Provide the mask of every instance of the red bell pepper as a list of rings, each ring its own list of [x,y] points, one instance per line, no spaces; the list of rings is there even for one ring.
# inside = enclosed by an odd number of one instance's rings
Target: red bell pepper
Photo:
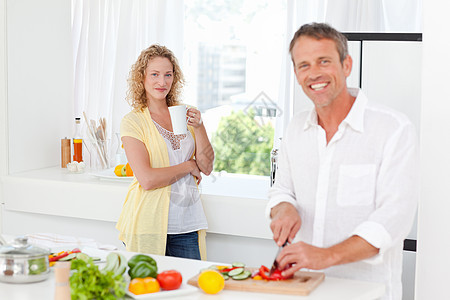
[[[227,273],[232,270],[239,268],[240,267],[233,267],[229,268],[226,268],[219,271],[221,273]]]
[[[65,252],[57,256],[51,257],[49,258],[49,262],[56,261],[57,261],[62,258],[69,255],[69,252]]]
[[[277,269],[272,272],[272,273],[269,277],[270,281],[271,280],[277,281],[285,279],[282,275],[281,273],[282,271],[278,269]]]
[[[269,272],[269,270],[266,266],[262,265],[259,270],[259,273],[262,278],[267,280],[271,280],[270,279],[266,273],[267,272]]]
[[[265,272],[269,272],[269,270],[266,266],[262,265],[259,270],[259,274],[263,279],[268,280],[277,281],[287,279],[287,278],[282,276],[282,270],[277,269],[273,271],[271,275],[270,276]],[[291,277],[288,278],[292,278],[292,275]],[[256,274],[255,275],[256,277]]]

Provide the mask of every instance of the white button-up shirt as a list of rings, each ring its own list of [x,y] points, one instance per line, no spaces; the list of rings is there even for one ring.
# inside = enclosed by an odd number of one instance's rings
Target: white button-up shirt
[[[332,139],[327,143],[325,130],[319,126],[315,109],[297,114],[290,123],[282,140],[275,183],[269,193],[269,202],[265,213],[269,217],[271,208],[282,202],[289,202],[296,207],[302,220],[302,226],[295,239],[320,247],[329,247],[345,240],[353,235],[358,235],[374,246],[380,249],[379,254],[369,259],[323,270],[327,275],[386,283],[386,296],[382,299],[402,299],[401,281],[403,241],[410,231],[415,215],[419,194],[419,164],[418,141],[415,129],[411,122],[402,114],[385,107],[368,102],[366,97],[359,89],[349,89],[352,96],[357,97],[348,115],[341,123]]]

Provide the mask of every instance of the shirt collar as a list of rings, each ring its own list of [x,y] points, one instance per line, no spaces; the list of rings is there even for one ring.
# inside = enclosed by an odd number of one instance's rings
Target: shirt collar
[[[360,132],[364,132],[364,112],[367,102],[367,98],[360,89],[356,88],[347,88],[351,96],[356,97],[355,101],[350,111],[346,117],[342,122],[340,126],[343,124],[346,124],[355,130]],[[304,125],[303,130],[306,130],[311,127],[318,125],[318,119],[315,107],[313,107],[308,116]]]
[[[364,111],[366,107],[367,103],[367,98],[361,90],[356,88],[348,88],[349,92],[351,96],[356,97],[355,101],[353,104],[351,109],[346,117],[341,124],[347,124],[356,131],[363,132],[364,130]]]
[[[318,121],[317,114],[314,106],[309,113],[309,114],[304,125],[303,129],[306,130],[311,127],[317,126],[318,125]]]

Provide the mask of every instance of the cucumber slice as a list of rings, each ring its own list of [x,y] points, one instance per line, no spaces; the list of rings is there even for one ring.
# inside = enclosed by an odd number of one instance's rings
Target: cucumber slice
[[[77,257],[77,254],[76,253],[72,253],[64,257],[59,259],[58,261],[68,261],[73,259]]]
[[[232,279],[237,280],[243,280],[249,278],[251,276],[251,272],[248,270],[246,270],[241,273],[237,275],[233,276],[232,275]]]
[[[228,274],[228,276],[232,277],[240,274],[244,272],[244,268],[240,267],[229,271]]]
[[[245,264],[241,262],[234,262],[233,264],[232,262],[232,267],[240,267],[244,268],[245,266]]]
[[[222,274],[222,275],[224,278],[224,280],[228,280],[229,278],[230,277],[226,274]]]
[[[82,260],[86,262],[88,262],[89,258],[89,256],[87,254],[83,253],[79,252],[81,253],[76,253],[76,258]]]

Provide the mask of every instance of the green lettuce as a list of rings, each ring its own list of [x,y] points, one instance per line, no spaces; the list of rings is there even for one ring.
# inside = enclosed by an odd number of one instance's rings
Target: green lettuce
[[[104,273],[100,272],[98,266],[94,264],[92,259],[90,258],[86,261],[77,258],[71,262],[71,270],[73,270],[70,278],[71,298],[74,299],[84,300],[99,299],[111,300],[125,297],[126,283],[122,275],[114,275],[114,272],[110,271]]]

